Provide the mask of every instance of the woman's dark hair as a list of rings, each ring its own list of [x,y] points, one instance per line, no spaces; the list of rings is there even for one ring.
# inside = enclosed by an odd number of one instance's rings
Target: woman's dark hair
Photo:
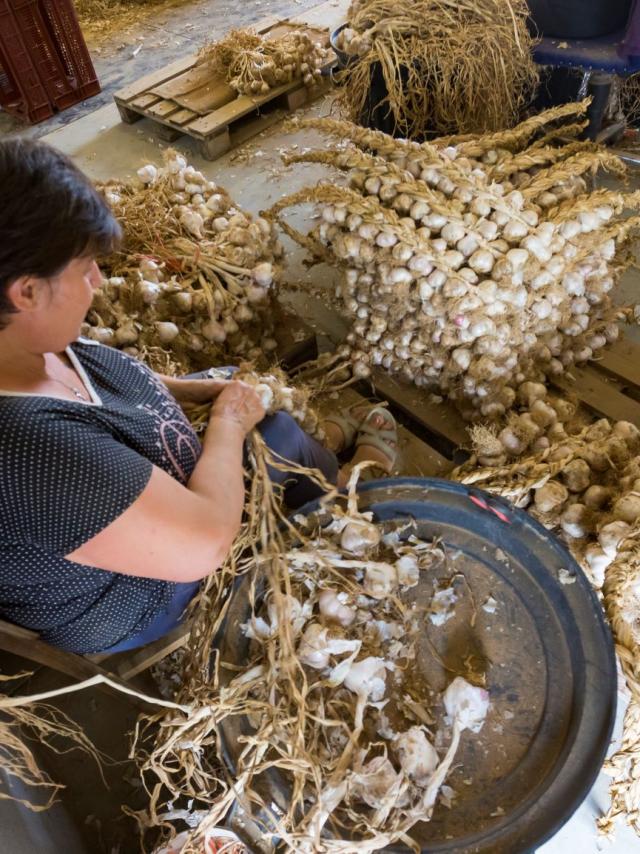
[[[120,228],[108,205],[85,175],[63,154],[44,143],[23,139],[11,139],[0,143],[0,329],[6,325],[5,315],[16,311],[7,294],[9,286],[19,277],[30,276],[47,279],[55,277],[75,258],[106,255],[116,248],[121,237]]]

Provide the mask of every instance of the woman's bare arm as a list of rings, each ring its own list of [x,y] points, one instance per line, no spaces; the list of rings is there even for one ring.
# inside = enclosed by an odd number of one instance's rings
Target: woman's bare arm
[[[242,383],[232,382],[221,393],[214,406],[203,444],[203,452],[186,487],[156,466],[146,487],[135,502],[105,529],[66,557],[72,561],[124,574],[174,581],[193,581],[203,578],[222,564],[240,528],[244,498],[243,467],[243,445],[246,434],[265,414],[256,392]]]

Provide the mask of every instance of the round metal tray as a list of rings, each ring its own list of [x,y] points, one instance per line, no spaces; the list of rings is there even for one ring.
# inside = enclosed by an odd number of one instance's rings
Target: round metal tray
[[[557,831],[576,810],[594,783],[607,751],[615,715],[616,677],[613,643],[599,603],[585,576],[558,540],[526,514],[502,500],[452,482],[434,479],[401,478],[364,484],[359,491],[361,510],[372,510],[377,520],[414,520],[418,537],[441,540],[449,557],[447,572],[463,574],[467,595],[461,595],[452,618],[438,629],[425,619],[424,642],[418,644],[417,659],[425,684],[437,691],[444,690],[454,672],[463,673],[472,665],[485,672],[492,707],[479,735],[465,733],[447,784],[457,793],[450,809],[439,803],[430,822],[417,825],[410,835],[430,854],[513,854],[534,850]],[[238,627],[249,618],[248,577],[235,590],[220,641],[222,660],[241,665],[248,660],[249,643]],[[238,735],[251,732],[247,720],[232,719],[222,725],[223,747],[232,770],[239,752]],[[266,803],[286,804],[286,781],[273,773],[264,781]],[[433,578],[426,578],[410,592],[423,605],[433,593]],[[493,614],[481,607],[489,600],[496,603]],[[317,507],[314,503],[297,512],[307,514]],[[408,850],[400,845],[389,850]]]

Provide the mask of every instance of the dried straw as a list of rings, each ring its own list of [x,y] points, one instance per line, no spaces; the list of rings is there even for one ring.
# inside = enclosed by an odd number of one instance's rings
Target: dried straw
[[[538,80],[538,73],[531,57],[532,40],[526,28],[527,4],[521,0],[371,0],[351,5],[350,25],[370,48],[342,73],[343,87],[341,98],[349,117],[356,122],[361,121],[370,95],[372,73],[377,66],[381,68],[388,95],[382,108],[392,116],[396,135],[420,140],[429,134],[472,133],[498,130],[514,124]]]

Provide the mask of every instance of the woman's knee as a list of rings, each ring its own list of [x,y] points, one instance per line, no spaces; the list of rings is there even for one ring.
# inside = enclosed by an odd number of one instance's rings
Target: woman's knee
[[[279,456],[296,463],[301,462],[302,450],[306,434],[291,415],[287,412],[279,411],[265,418],[258,426],[259,431],[270,449]]]

